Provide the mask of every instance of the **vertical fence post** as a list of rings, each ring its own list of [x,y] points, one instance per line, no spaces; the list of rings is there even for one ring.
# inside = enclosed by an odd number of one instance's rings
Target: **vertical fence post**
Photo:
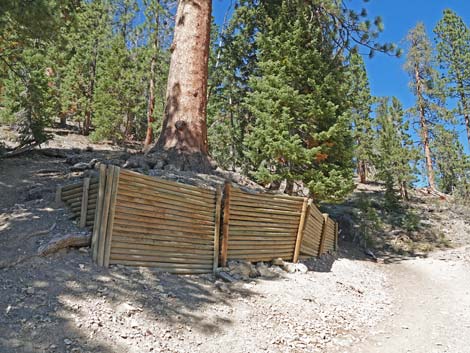
[[[302,209],[300,217],[298,230],[296,240],[294,252],[293,257],[293,261],[294,263],[298,262],[303,235],[306,219],[306,215],[308,208],[308,198],[304,198]]]
[[[221,252],[221,264],[224,268],[227,265],[228,247],[229,228],[230,210],[230,206],[231,184],[226,182],[224,190],[225,197],[223,217],[223,234]]]
[[[339,227],[338,222],[335,222],[335,237],[334,250],[337,251],[338,249],[338,243],[339,229],[338,229]]]
[[[324,250],[325,243],[326,239],[326,233],[328,221],[328,214],[323,214],[323,224],[320,242],[318,253],[318,256],[320,256],[323,254]]]
[[[114,173],[114,169],[108,166],[106,170],[106,182],[104,194],[103,199],[102,218],[100,224],[98,244],[97,264],[100,266],[104,266],[105,249],[107,229],[109,212],[111,199],[112,189],[112,182]]]
[[[55,197],[55,203],[56,205],[60,205],[62,201],[62,187],[58,186],[60,187],[57,187]]]
[[[104,255],[103,266],[108,267],[109,265],[110,254],[111,250],[112,236],[114,221],[115,209],[117,192],[119,180],[120,168],[112,165],[112,177],[110,181],[112,185],[110,189],[111,194],[110,197],[109,210],[108,215],[106,232],[105,241],[105,250]]]
[[[220,231],[221,211],[222,191],[220,186],[218,186],[216,190],[216,195],[215,216],[214,239],[214,244],[213,267],[214,274],[218,266],[219,261],[220,241]]]
[[[90,178],[85,178],[83,184],[82,194],[81,209],[80,218],[80,222],[79,224],[80,228],[84,228],[86,226],[86,222],[88,205],[88,195],[90,182]]]
[[[97,262],[98,246],[99,240],[101,236],[100,229],[102,221],[102,217],[104,196],[106,183],[106,165],[100,163],[99,168],[99,173],[98,194],[94,221],[92,239],[92,257],[95,262]]]

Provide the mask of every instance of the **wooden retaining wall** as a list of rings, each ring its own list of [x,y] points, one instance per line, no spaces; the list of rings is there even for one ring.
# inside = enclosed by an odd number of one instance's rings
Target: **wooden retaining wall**
[[[302,256],[307,256],[311,257],[320,255],[320,248],[322,237],[322,233],[324,225],[325,217],[315,205],[310,204],[308,210],[306,223],[304,229],[303,239],[302,240],[300,252]]]
[[[329,216],[320,212],[318,208],[305,198],[265,193],[252,193],[246,192],[228,183],[223,190],[211,190],[152,177],[110,166],[100,165],[99,178],[85,179],[80,183],[60,188],[57,196],[66,203],[84,226],[93,226],[92,249],[93,259],[101,266],[116,264],[156,267],[161,270],[174,273],[210,273],[220,265],[225,266],[228,260],[270,261],[276,258],[297,262],[300,257],[312,257],[337,250],[338,226]],[[222,214],[222,196],[224,200]]]
[[[99,179],[95,177],[96,178],[86,178],[79,183],[77,183],[58,188],[57,192],[56,199],[65,203],[69,207],[75,218],[79,219],[79,223],[80,227],[89,227],[93,228],[98,192]]]
[[[298,235],[303,206],[305,202],[303,198],[269,194],[254,194],[245,192],[226,183],[225,192],[223,231],[221,254],[221,260],[223,267],[229,259],[241,259],[249,261],[269,261],[274,258],[293,259]]]
[[[220,192],[151,177],[110,166],[103,173],[106,181],[102,188],[102,198],[98,197],[98,209],[92,243],[94,259],[101,265],[118,264],[156,267],[167,272],[178,273],[211,273],[218,264],[219,227],[221,200]]]

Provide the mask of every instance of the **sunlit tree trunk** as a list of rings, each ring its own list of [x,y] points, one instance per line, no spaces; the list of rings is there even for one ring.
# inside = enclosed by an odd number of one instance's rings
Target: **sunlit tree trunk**
[[[154,40],[153,45],[153,50],[150,68],[149,89],[149,94],[147,114],[147,127],[143,150],[144,152],[148,151],[153,141],[154,132],[153,129],[154,118],[155,100],[155,84],[156,74],[155,74],[158,55],[159,47],[159,17],[158,13],[159,7],[157,6],[157,13],[155,16]],[[160,2],[157,0],[157,4]]]
[[[170,159],[184,159],[182,169],[201,169],[200,163],[207,157],[208,149],[206,120],[208,68],[210,33],[211,17],[211,0],[179,0],[176,18],[168,80],[166,98],[166,104],[163,119],[162,130],[155,147],[154,151],[165,151],[171,155]]]
[[[425,109],[424,100],[422,94],[422,87],[423,83],[420,75],[418,66],[415,66],[415,75],[417,95],[418,101],[418,105],[420,120],[420,129],[421,135],[425,156],[426,164],[429,186],[434,190],[436,189],[434,172],[433,167],[430,146],[429,137],[429,133],[425,113]]]

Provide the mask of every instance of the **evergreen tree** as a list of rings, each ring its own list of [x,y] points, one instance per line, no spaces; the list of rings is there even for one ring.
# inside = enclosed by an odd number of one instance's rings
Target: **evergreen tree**
[[[409,122],[404,120],[404,114],[402,105],[397,98],[382,97],[377,99],[375,126],[376,134],[374,149],[375,154],[374,159],[374,164],[378,170],[377,177],[384,182],[386,187],[386,199],[389,206],[393,207],[397,201],[395,190],[398,188],[403,199],[408,199],[408,195],[407,191],[408,187],[414,180],[414,169],[411,164],[417,159],[417,152],[413,146],[412,140],[408,131],[409,127]]]
[[[350,57],[348,69],[350,86],[347,95],[350,99],[351,111],[351,119],[353,127],[353,138],[356,144],[355,153],[355,158],[357,166],[357,170],[361,183],[367,183],[367,172],[371,167],[373,151],[372,149],[373,141],[371,110],[372,99],[367,75],[364,62],[361,56],[354,52]]]
[[[48,47],[56,40],[61,28],[66,21],[65,14],[74,7],[67,1],[62,2],[51,0],[29,3],[12,1],[2,2],[0,18],[0,101],[3,107],[0,118],[4,122],[15,124],[20,135],[19,147],[27,146],[44,142],[48,136],[44,132],[44,127],[48,125],[54,112],[54,107],[52,103],[52,78],[53,72],[50,68],[52,64],[48,57]]]
[[[432,144],[436,160],[437,174],[437,182],[441,190],[446,193],[460,197],[468,201],[470,197],[470,158],[464,152],[463,146],[459,141],[457,132],[452,130],[446,129],[442,126],[437,126],[435,133],[435,138]]]
[[[276,16],[267,18],[265,32],[257,34],[258,58],[258,71],[256,77],[251,77],[249,84],[251,89],[245,101],[246,107],[255,120],[251,126],[245,140],[247,155],[251,164],[253,177],[264,184],[286,180],[288,192],[292,192],[294,183],[298,181],[307,186],[314,198],[335,200],[339,199],[352,189],[352,140],[349,128],[348,104],[344,97],[346,95],[345,74],[342,57],[335,54],[332,42],[323,42],[321,29],[310,22],[308,7],[299,5],[297,1],[284,1],[275,12]]]
[[[429,185],[432,189],[436,189],[433,161],[431,149],[432,132],[436,125],[440,123],[445,114],[442,93],[442,88],[440,84],[438,72],[434,68],[432,46],[426,34],[424,24],[420,22],[409,33],[407,37],[409,47],[405,69],[408,73],[410,77],[410,86],[416,98],[416,103],[414,107],[410,109],[411,115],[419,126],[419,134],[424,153],[428,181]]]
[[[447,85],[447,95],[458,100],[458,114],[464,117],[464,122],[466,129],[468,142],[470,146],[470,31],[463,19],[450,9],[444,11],[443,18],[439,21],[434,30],[436,36],[438,56],[439,63],[444,71],[445,78]]]
[[[246,169],[247,165],[246,157],[243,152],[244,148],[243,142],[249,125],[253,120],[243,102],[250,90],[248,82],[257,70],[257,43],[255,39],[255,34],[262,29],[264,9],[256,0],[239,0],[236,5],[230,20],[226,27],[222,26],[219,41],[217,45],[217,32],[213,32],[212,41],[212,58],[209,68],[209,77],[210,95],[208,105],[209,144],[212,155],[222,167],[232,169],[236,166]]]
[[[111,33],[111,29],[110,25],[111,21],[108,4],[103,0],[95,0],[88,2],[83,2],[77,10],[73,25],[67,35],[67,47],[69,55],[68,63],[64,71],[61,89],[63,93],[62,98],[62,110],[80,124],[81,130],[85,135],[89,134],[92,124],[93,109],[97,79],[97,68],[102,56],[105,43],[110,37]]]

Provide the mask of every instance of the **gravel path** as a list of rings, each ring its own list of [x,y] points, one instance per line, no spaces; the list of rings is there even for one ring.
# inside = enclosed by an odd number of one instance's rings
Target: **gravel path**
[[[396,353],[401,352],[426,353],[469,353],[470,321],[470,265],[467,261],[470,248],[463,248],[446,253],[435,253],[429,258],[412,260],[390,265],[387,271],[391,283],[390,292],[397,300],[397,304],[394,310],[394,315],[377,327],[377,334],[354,348],[351,353]]]

